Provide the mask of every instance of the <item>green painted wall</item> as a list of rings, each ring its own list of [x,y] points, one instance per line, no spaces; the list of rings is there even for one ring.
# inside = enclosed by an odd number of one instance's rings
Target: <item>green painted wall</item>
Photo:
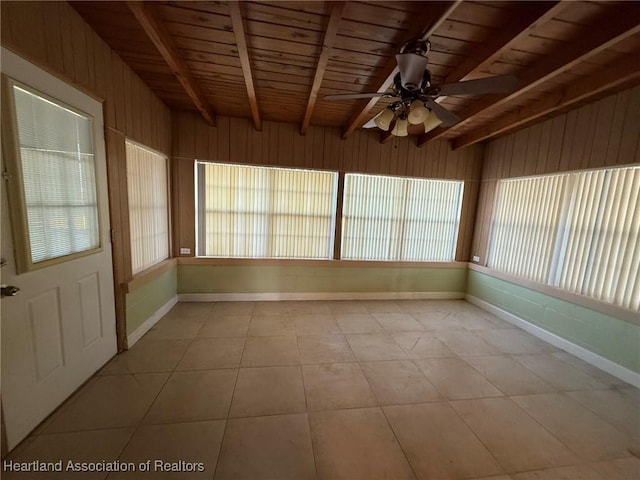
[[[468,293],[544,329],[585,348],[601,356],[636,372],[640,372],[640,326],[619,319],[542,293],[469,269]]]
[[[178,265],[178,293],[235,293],[286,292],[296,293],[313,292],[456,292],[464,293],[466,288],[467,266],[459,268],[400,267],[336,266],[327,267],[317,266],[256,266]]]
[[[175,266],[160,275],[133,292],[126,295],[126,304],[127,336],[133,332],[145,321],[172,298],[177,294],[177,267]]]

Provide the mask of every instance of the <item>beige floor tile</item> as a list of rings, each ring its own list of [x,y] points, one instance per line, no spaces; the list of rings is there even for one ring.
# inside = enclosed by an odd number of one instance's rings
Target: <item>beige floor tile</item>
[[[394,302],[400,307],[403,312],[413,313],[415,312],[419,313],[429,310],[433,310],[437,305],[438,301],[421,299],[409,299],[407,300],[398,300]]]
[[[150,339],[145,336],[139,341],[129,350],[115,356],[99,373],[101,375],[112,375],[117,374],[140,373],[170,372],[174,370],[189,345],[190,340],[156,340]]]
[[[640,478],[640,458],[633,456],[621,459],[592,463],[589,466],[602,475],[603,478],[607,480],[636,480]]]
[[[609,387],[625,387],[629,385],[627,383],[594,366],[567,352],[560,351],[552,353],[554,357],[578,369],[594,378]]]
[[[423,328],[413,317],[406,313],[377,313],[372,315],[385,331],[390,332],[417,331],[423,330]]]
[[[601,418],[629,436],[640,451],[640,403],[616,390],[590,390],[588,391],[580,391],[568,392],[567,395],[578,402],[582,405],[596,414]]]
[[[375,333],[383,331],[382,327],[378,324],[373,316],[368,313],[338,313],[335,317],[338,324],[343,333],[347,334],[356,333]]]
[[[243,338],[197,338],[191,344],[176,368],[177,371],[192,370],[203,370],[225,368],[238,368],[241,360],[245,339]]]
[[[237,370],[209,370],[207,371],[177,372],[173,373],[144,418],[144,424],[150,424],[199,421],[227,418],[237,373]]]
[[[550,354],[537,354],[535,355],[521,355],[513,356],[514,359],[532,371],[546,382],[563,391],[575,390],[604,389],[606,386],[591,376],[575,368]]]
[[[337,323],[331,314],[300,314],[294,316],[295,320],[295,327],[297,335],[324,335],[341,334],[342,332]]]
[[[628,449],[634,447],[626,436],[572,399],[565,395],[556,393],[544,394],[512,397],[512,400],[537,420],[548,430],[572,450],[578,454],[584,459],[591,461],[625,457],[629,454]]]
[[[391,405],[434,401],[442,398],[435,388],[424,376],[413,362],[407,360],[403,361],[362,362],[361,367],[381,405]]]
[[[233,302],[219,302],[214,304],[211,311],[214,317],[222,315],[226,316],[230,315],[234,316],[238,316],[251,315],[253,312],[255,306],[255,302]]]
[[[348,343],[343,335],[313,335],[309,336],[298,336],[298,346],[301,362],[303,364],[328,363],[354,362],[355,358],[352,353]]]
[[[400,359],[404,359],[408,358],[406,353],[402,349],[388,334],[379,334],[371,333],[369,334],[352,334],[346,335],[349,344],[356,357],[360,361],[393,360]]]
[[[336,314],[365,313],[369,313],[366,308],[365,302],[361,301],[353,301],[346,300],[342,301],[334,301],[326,302],[329,309],[331,313]]]
[[[483,443],[498,460],[507,473],[519,472],[577,464],[579,459],[538,423],[508,398],[492,398],[451,402],[452,406]]]
[[[600,474],[590,467],[586,465],[577,465],[575,466],[561,467],[543,470],[539,470],[523,473],[513,475],[514,480],[613,480],[604,478]]]
[[[288,302],[289,304],[288,310],[292,315],[309,314],[319,314],[328,315],[332,313],[326,301],[315,301],[306,300],[302,301],[296,301]]]
[[[189,317],[205,317],[211,314],[215,304],[211,302],[179,302],[169,311],[166,317],[184,318]]]
[[[254,337],[270,336],[295,335],[296,332],[294,318],[288,315],[253,315],[249,326],[248,335]]]
[[[216,473],[215,480],[314,480],[316,475],[307,414],[292,414],[264,417],[257,417],[228,420]]]
[[[486,342],[476,334],[468,331],[436,331],[436,337],[445,344],[455,353],[462,356],[483,355],[493,355],[501,353],[496,348]]]
[[[308,411],[372,406],[377,405],[375,397],[360,367],[355,363],[341,363],[335,364],[306,365],[302,367]]]
[[[503,355],[496,356],[482,356],[462,357],[466,361],[506,395],[520,395],[536,393],[556,392],[556,389],[542,380],[529,370],[511,358]]]
[[[297,344],[297,340],[295,336],[282,335],[284,336],[252,337],[247,337],[241,363],[242,367],[263,366],[294,365],[299,364],[299,358]]]
[[[432,310],[434,311],[419,312],[415,312],[411,314],[422,326],[424,330],[433,331],[464,330],[464,322],[453,314],[446,311]]]
[[[306,410],[305,395],[300,366],[288,366],[286,367],[269,367],[243,368],[239,371],[230,411],[229,417],[242,417],[304,412]]]
[[[225,420],[214,421],[140,426],[120,458],[120,462],[131,462],[137,465],[151,460],[151,469],[149,473],[138,472],[113,474],[109,476],[109,480],[150,479],[158,478],[162,479],[183,480],[188,478],[190,480],[211,479],[215,470],[225,426]],[[186,462],[190,464],[202,464],[203,471],[194,470],[178,472],[170,472],[165,464],[175,464],[179,462]]]
[[[416,359],[421,358],[443,358],[456,356],[448,347],[434,336],[432,332],[403,332],[399,333],[394,333],[390,335],[393,339],[402,349],[406,354],[408,358]]]
[[[413,360],[427,378],[443,396],[449,399],[460,399],[479,398],[499,396],[504,395],[499,390],[475,370],[459,358],[441,358],[437,359],[425,359]]]
[[[396,302],[388,300],[368,300],[363,302],[368,313],[374,314],[383,313],[402,313],[402,311]]]
[[[292,302],[265,301],[263,302],[256,302],[253,310],[252,315],[257,316],[266,316],[281,315],[285,315],[289,314],[292,306]]]
[[[556,348],[526,332],[516,329],[494,329],[492,330],[486,330],[477,332],[478,335],[501,352],[507,354],[530,354],[554,352]]]
[[[214,315],[214,316],[204,322],[197,335],[199,337],[243,337],[247,335],[248,330],[251,317],[250,315]]]
[[[164,317],[144,335],[146,339],[160,340],[179,339],[191,339],[197,336],[198,333],[205,321],[211,315],[203,316],[177,316],[170,313]]]
[[[66,433],[35,436],[27,446],[11,453],[3,462],[31,462],[36,461],[50,463],[62,462],[62,472],[10,472],[3,467],[1,477],[5,480],[19,479],[24,480],[36,480],[40,479],[63,480],[70,478],[88,479],[89,480],[106,478],[107,473],[95,472],[75,472],[66,470],[67,462],[115,462],[134,432],[134,428],[116,429]]]
[[[365,409],[340,410],[312,413],[309,416],[319,480],[395,480],[412,479],[416,478],[383,414],[379,408],[367,408]]]
[[[412,466],[420,479],[452,479],[478,477],[499,474],[503,471],[490,453],[447,403],[433,403],[429,404],[409,405],[384,407],[384,411]]]
[[[456,321],[460,322],[465,330],[476,331],[493,330],[497,328],[496,323],[492,320],[484,316],[482,316],[472,313],[456,313]]]
[[[103,376],[94,377],[81,391],[74,399],[72,403],[66,408],[45,428],[45,433],[63,432],[133,426],[139,423],[169,377],[169,373],[154,373],[152,374],[142,374]]]

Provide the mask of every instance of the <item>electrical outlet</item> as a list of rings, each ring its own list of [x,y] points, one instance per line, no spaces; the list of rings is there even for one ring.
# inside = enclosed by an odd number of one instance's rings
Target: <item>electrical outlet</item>
[[[183,255],[190,255],[191,253],[191,249],[189,248],[180,248],[180,254]]]
[[[472,260],[475,263],[479,263],[480,261],[480,257],[478,256],[474,256],[473,255]]]

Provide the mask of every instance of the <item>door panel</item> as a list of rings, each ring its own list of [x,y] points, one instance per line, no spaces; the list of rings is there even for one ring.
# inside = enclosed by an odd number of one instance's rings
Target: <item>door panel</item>
[[[17,274],[14,249],[29,249],[28,245],[14,245],[6,182],[1,182],[1,200],[2,256],[8,261],[1,271],[3,285],[14,285],[20,288],[20,294],[1,299],[2,387],[1,396],[8,447],[12,449],[58,406],[116,353],[115,319],[111,247],[109,235],[106,163],[104,145],[102,107],[100,103],[3,48],[1,73],[92,118],[94,160],[101,247],[83,256],[70,257],[43,267]],[[6,164],[16,149],[9,148],[13,143],[5,127],[6,109],[3,113],[3,132],[2,172],[6,172]],[[9,178],[8,182],[22,181],[20,178]],[[13,207],[16,201],[12,194]]]

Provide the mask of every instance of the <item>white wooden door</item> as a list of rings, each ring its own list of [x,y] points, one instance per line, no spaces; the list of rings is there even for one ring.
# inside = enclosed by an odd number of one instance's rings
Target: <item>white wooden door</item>
[[[1,255],[7,262],[0,270],[3,285],[12,285],[21,289],[18,295],[1,298],[1,342],[2,406],[9,450],[14,447],[85,381],[116,353],[115,315],[109,223],[102,104],[3,48],[1,54],[1,70],[4,75],[86,115],[93,131],[93,157],[96,194],[93,209],[97,208],[99,247],[82,256],[61,257],[58,263],[17,274],[15,253],[30,246],[16,244],[9,209],[15,207],[13,194],[9,205],[7,194],[7,182],[22,181],[15,178],[2,180]],[[11,154],[6,135],[3,135],[3,173]]]

